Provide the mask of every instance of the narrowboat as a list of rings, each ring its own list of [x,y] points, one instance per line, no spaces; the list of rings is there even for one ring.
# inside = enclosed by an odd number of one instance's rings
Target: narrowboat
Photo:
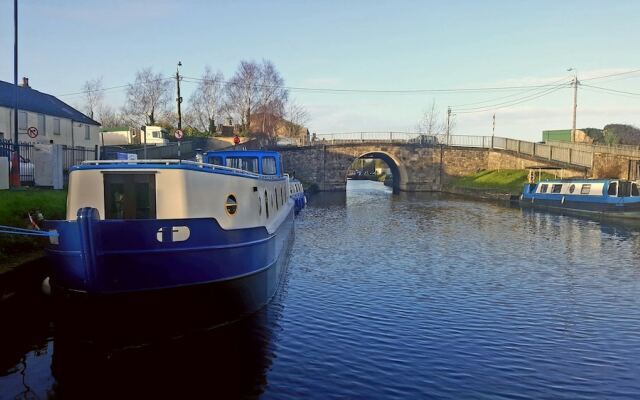
[[[51,237],[47,252],[52,264],[50,281],[53,296],[108,299],[123,298],[142,298],[175,294],[180,298],[187,290],[206,291],[224,319],[230,319],[239,313],[251,313],[266,304],[275,293],[285,273],[288,250],[294,235],[294,200],[290,199],[288,177],[283,173],[280,154],[269,151],[222,151],[204,153],[202,162],[178,160],[125,160],[87,161],[70,170],[66,220],[46,221],[46,228],[57,233]]]
[[[304,190],[302,184],[299,180],[290,177],[289,182],[290,195],[294,202],[295,212],[296,216],[306,205],[306,197],[304,194]]]
[[[640,218],[640,193],[636,182],[617,179],[567,179],[563,180],[549,180],[536,183],[525,184],[520,199],[520,205],[525,206],[536,207],[570,211],[583,214],[599,215],[606,217]]]

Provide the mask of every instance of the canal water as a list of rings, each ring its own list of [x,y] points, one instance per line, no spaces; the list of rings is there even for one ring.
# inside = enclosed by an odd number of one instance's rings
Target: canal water
[[[165,397],[198,394],[211,398],[360,398],[519,399],[640,398],[640,232],[637,228],[432,194],[393,194],[378,182],[352,181],[345,194],[315,195],[298,220],[287,280],[271,304],[253,316],[230,326],[214,329],[186,324],[157,329],[145,337],[132,332],[127,342],[128,326],[113,327],[123,339],[114,344],[109,328],[79,337],[75,329],[56,327],[54,311],[42,297],[25,299],[19,312],[4,313],[0,337],[0,399],[29,398]],[[87,315],[67,316],[82,324]]]

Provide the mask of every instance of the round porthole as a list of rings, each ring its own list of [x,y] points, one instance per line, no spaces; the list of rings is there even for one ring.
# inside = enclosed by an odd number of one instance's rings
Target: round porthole
[[[571,184],[569,188],[569,192],[572,193],[575,191],[575,184]]]
[[[225,206],[226,212],[230,215],[234,215],[237,211],[237,202],[236,198],[233,194],[229,194],[226,200]]]

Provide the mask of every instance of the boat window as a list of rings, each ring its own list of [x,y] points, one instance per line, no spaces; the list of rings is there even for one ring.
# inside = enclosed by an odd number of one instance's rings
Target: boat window
[[[540,188],[539,194],[540,193],[546,193],[548,188],[548,184],[542,184]]]
[[[591,184],[583,184],[581,188],[581,192],[580,192],[582,195],[586,195],[590,193]]]
[[[571,184],[569,188],[569,193],[573,194],[572,193],[575,191],[575,184]]]
[[[640,191],[639,193],[638,187],[636,183],[632,183],[631,195],[634,196],[640,196]]]
[[[619,182],[618,195],[620,197],[629,197],[631,193],[631,187],[630,182],[626,181],[621,181]]]
[[[155,174],[104,174],[104,182],[105,219],[151,219],[156,218]]]
[[[264,195],[265,207],[266,217],[268,220],[269,216],[269,211],[268,196],[267,192],[265,189]]]
[[[560,193],[562,188],[562,184],[556,184],[552,185],[552,193]]]
[[[262,162],[262,174],[267,175],[274,175],[277,173],[276,166],[276,161],[274,157],[263,157]]]
[[[226,157],[226,166],[229,167],[257,173],[258,171],[258,157]]]
[[[209,156],[207,162],[210,164],[219,165],[223,165],[222,160],[222,158],[217,156]]]
[[[611,196],[616,196],[617,192],[617,182],[612,182],[609,185],[607,194]]]
[[[277,188],[274,188],[275,196],[276,209],[279,209],[278,192]]]

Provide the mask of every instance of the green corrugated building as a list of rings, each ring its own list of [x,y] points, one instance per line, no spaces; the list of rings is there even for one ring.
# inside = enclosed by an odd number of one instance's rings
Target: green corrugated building
[[[545,142],[549,141],[572,142],[571,137],[572,129],[568,129],[566,130],[547,130],[543,131],[543,141]]]

